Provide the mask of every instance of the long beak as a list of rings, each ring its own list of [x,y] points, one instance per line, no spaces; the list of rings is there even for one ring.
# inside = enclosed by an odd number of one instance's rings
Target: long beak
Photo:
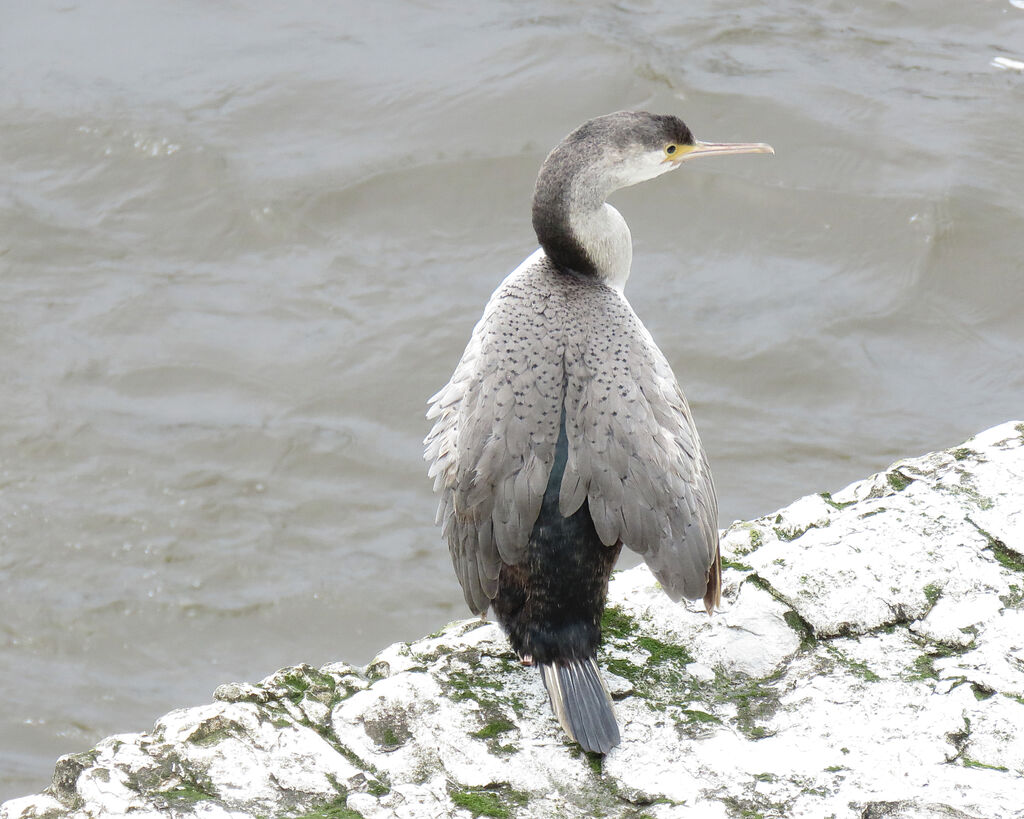
[[[763,143],[716,143],[698,141],[677,159],[680,163],[696,157],[732,154],[775,154],[774,150],[770,145]]]

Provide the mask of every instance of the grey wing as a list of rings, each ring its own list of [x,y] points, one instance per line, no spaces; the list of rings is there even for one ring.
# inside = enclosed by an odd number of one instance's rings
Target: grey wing
[[[541,505],[557,444],[563,388],[563,350],[560,335],[552,329],[543,300],[539,303],[537,293],[513,275],[493,295],[449,383],[431,399],[428,417],[436,420],[425,442],[425,459],[430,463],[429,474],[440,497],[437,519],[449,544],[453,563],[471,611],[484,614],[496,594],[500,567],[521,562]]]
[[[709,610],[718,602],[720,564],[717,519],[717,502],[709,466],[687,403],[664,356],[621,294],[607,293],[601,309],[587,312],[602,316],[602,322],[588,326],[583,337],[569,340],[566,357],[568,375],[565,420],[570,452],[560,491],[560,512],[572,515],[586,498],[599,537],[608,546],[619,540],[642,556],[672,600],[704,598]]]

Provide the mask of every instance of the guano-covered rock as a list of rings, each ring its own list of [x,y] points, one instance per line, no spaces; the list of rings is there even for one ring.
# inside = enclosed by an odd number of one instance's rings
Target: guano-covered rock
[[[147,733],[117,735],[58,761],[52,785],[44,792],[0,805],[0,819],[56,817],[404,817],[814,817],[1002,819],[1024,815],[1024,425],[1011,421],[981,434],[955,449],[906,460],[836,493],[807,496],[774,515],[729,526],[722,543],[727,562],[722,611],[710,619],[700,609],[670,603],[643,566],[613,576],[601,664],[615,698],[624,741],[605,758],[584,755],[564,735],[551,715],[536,670],[520,666],[496,625],[474,620],[458,622],[416,643],[391,645],[364,669],[341,664],[283,669],[257,684],[223,684],[210,705],[169,712]]]

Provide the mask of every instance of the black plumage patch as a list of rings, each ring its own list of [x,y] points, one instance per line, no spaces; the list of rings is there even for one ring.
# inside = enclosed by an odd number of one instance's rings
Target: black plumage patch
[[[586,502],[571,517],[563,517],[559,510],[559,490],[567,461],[568,444],[563,413],[555,457],[539,515],[530,535],[525,560],[515,566],[502,566],[493,608],[513,647],[520,656],[530,656],[537,663],[585,659],[595,656],[601,638],[600,621],[605,605],[610,574],[621,549],[621,542],[609,548],[598,537]]]

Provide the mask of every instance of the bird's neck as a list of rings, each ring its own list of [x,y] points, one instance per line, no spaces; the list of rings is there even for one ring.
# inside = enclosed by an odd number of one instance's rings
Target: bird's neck
[[[540,243],[547,256],[559,267],[596,278],[621,292],[629,275],[632,255],[631,235],[625,220],[617,210],[604,200],[617,188],[599,184],[599,175],[579,174],[570,176],[546,165],[538,181],[533,203],[533,224]]]

